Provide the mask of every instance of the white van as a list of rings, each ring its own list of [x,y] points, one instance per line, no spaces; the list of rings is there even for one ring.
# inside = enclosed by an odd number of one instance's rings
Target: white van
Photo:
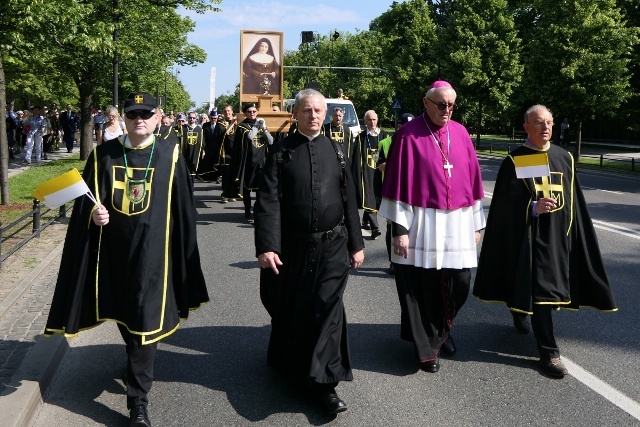
[[[338,107],[342,108],[344,112],[343,123],[350,128],[352,137],[355,139],[361,130],[359,120],[352,102],[348,99],[334,98],[326,98],[327,110],[326,116],[323,123],[326,124],[332,121],[332,113],[334,108]],[[295,99],[287,99],[283,101],[284,108],[287,112],[292,113]]]

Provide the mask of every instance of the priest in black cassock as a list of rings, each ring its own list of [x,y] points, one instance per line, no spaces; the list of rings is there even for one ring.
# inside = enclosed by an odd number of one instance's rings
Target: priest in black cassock
[[[309,88],[297,93],[294,110],[298,120],[298,131],[277,143],[270,152],[264,169],[254,214],[256,253],[261,267],[260,284],[261,299],[272,320],[272,328],[268,351],[268,364],[291,378],[307,381],[325,412],[333,414],[344,411],[348,408],[335,392],[338,382],[352,380],[343,296],[348,277],[349,268],[357,268],[364,260],[364,245],[360,229],[354,185],[341,148],[322,134],[322,125],[326,112],[325,98],[318,92]]]
[[[562,308],[577,309],[581,306],[593,307],[603,311],[617,311],[615,300],[604,267],[596,236],[578,180],[572,155],[563,149],[551,144],[553,121],[552,113],[543,105],[536,105],[526,110],[524,127],[528,135],[524,145],[511,152],[503,162],[498,173],[474,285],[473,294],[482,300],[504,302],[512,313],[516,328],[527,333],[526,315],[531,315],[531,322],[540,356],[539,364],[546,373],[558,379],[569,374],[560,357],[560,352],[553,333],[552,310]],[[548,170],[540,174],[535,173],[526,175],[523,166],[516,168],[515,163],[536,165],[530,156],[545,154],[548,160]]]
[[[202,124],[203,142],[203,154],[197,169],[198,178],[202,181],[209,182],[219,181],[220,177],[220,172],[217,167],[220,155],[220,147],[222,140],[223,132],[218,126],[218,115],[217,110],[213,109],[209,112],[209,120]]]
[[[83,330],[94,327],[105,321],[115,321],[126,344],[127,360],[126,382],[127,406],[130,411],[131,426],[150,426],[147,411],[148,394],[153,383],[153,368],[158,341],[174,333],[190,312],[209,300],[201,267],[196,232],[195,208],[190,179],[177,145],[159,141],[154,133],[158,119],[154,112],[156,101],[150,94],[137,92],[129,95],[124,104],[125,122],[128,134],[100,144],[90,155],[83,173],[84,179],[101,206],[97,208],[87,196],[76,199],[69,225],[56,286],[44,335],[59,333],[71,338]]]
[[[377,214],[379,207],[380,194],[376,194],[376,190],[381,189],[382,177],[382,172],[377,167],[379,143],[388,136],[387,132],[378,128],[378,117],[375,111],[370,110],[365,113],[364,119],[366,127],[359,135],[352,154],[350,152],[352,173],[357,184],[358,207],[364,211],[362,221],[363,229],[371,229],[371,238],[375,239],[381,235],[377,220]]]

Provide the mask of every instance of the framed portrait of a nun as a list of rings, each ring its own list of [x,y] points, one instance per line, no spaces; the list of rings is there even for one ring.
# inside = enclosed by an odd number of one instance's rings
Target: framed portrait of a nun
[[[241,30],[241,51],[240,102],[256,102],[259,95],[272,96],[272,102],[281,102],[283,86],[283,32],[277,32],[246,30]]]

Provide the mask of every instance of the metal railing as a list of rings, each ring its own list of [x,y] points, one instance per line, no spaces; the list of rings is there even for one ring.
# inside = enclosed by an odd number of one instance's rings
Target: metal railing
[[[0,222],[0,269],[2,266],[2,262],[21,248],[33,238],[39,238],[42,231],[54,222],[61,218],[65,218],[68,211],[72,209],[73,202],[70,202],[70,209],[65,205],[60,206],[57,214],[52,217],[42,224],[42,218],[49,216],[47,215],[55,210],[47,208],[43,211],[38,200],[34,198],[32,210],[15,220],[4,228]],[[2,252],[3,244],[9,239],[13,238],[31,226],[31,233],[24,237],[10,249],[5,253]]]
[[[623,167],[615,167],[615,165],[611,165],[611,163],[626,164],[628,163],[632,172],[636,172],[637,168],[638,159],[631,157],[623,157],[606,154],[593,154],[581,153],[580,158],[598,159],[600,168],[608,167],[623,170],[627,169]],[[489,154],[493,154],[494,147],[497,150],[511,152],[512,148],[516,148],[522,144],[496,142],[498,143],[483,143],[481,142],[477,149],[489,149]]]

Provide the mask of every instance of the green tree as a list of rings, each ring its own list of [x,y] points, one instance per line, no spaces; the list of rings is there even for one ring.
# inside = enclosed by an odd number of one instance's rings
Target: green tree
[[[60,0],[56,2],[51,2],[43,0],[5,0],[0,3],[0,69],[0,107],[4,111],[7,101],[7,76],[5,72],[5,63],[11,76],[11,70],[21,70],[24,75],[24,86],[33,88],[33,93],[39,93],[38,78],[42,76],[39,71],[43,69],[47,59],[52,57],[48,50],[52,35],[56,33],[59,40],[65,40],[70,34],[57,34],[57,27],[67,27],[75,25],[77,18],[86,10],[86,6],[71,0]],[[8,181],[8,148],[5,120],[0,120],[0,202],[4,205],[10,205]],[[23,77],[22,73],[14,76],[11,80]],[[40,65],[42,68],[35,68],[34,65]],[[14,84],[17,89],[21,84]],[[15,93],[11,100],[16,98]]]
[[[217,97],[215,101],[215,105],[219,113],[220,113],[223,106],[228,104],[232,106],[234,112],[239,112],[240,107],[239,98],[239,83],[232,94],[228,92]]]
[[[485,123],[484,117],[497,118],[498,123],[492,123],[495,127],[511,106],[511,98],[521,79],[523,68],[519,61],[520,40],[517,35],[513,16],[507,8],[507,0],[469,0],[464,2],[455,2],[451,5],[448,24],[444,31],[440,50],[446,64],[446,74],[460,93],[460,101],[462,120],[475,128],[478,143]]]
[[[536,96],[536,103],[543,103],[568,115],[576,118],[578,125],[578,159],[580,154],[582,122],[600,116],[610,116],[616,114],[618,106],[633,95],[630,89],[630,58],[638,40],[638,27],[627,27],[615,0],[590,0],[570,1],[534,0],[522,15],[530,18],[523,28],[524,51],[523,60],[525,68],[523,83],[529,96]]]
[[[394,95],[402,101],[404,111],[417,114],[423,110],[422,99],[430,82],[438,78],[440,74],[440,59],[437,52],[432,47],[437,45],[436,25],[431,16],[433,9],[426,2],[419,0],[412,0],[401,3],[393,2],[390,9],[372,21],[370,29],[375,35],[376,40],[380,47],[382,61],[381,67],[387,69],[392,77]]]
[[[330,35],[320,36],[316,42],[308,45],[302,43],[296,51],[286,51],[285,56],[285,66],[310,66],[310,68],[296,69],[287,68],[285,72],[285,97],[304,88],[310,82],[318,83],[323,94],[328,97],[336,97],[338,88],[342,88],[353,103],[357,111],[363,112],[370,109],[375,109],[381,119],[391,119],[390,107],[393,97],[394,91],[392,82],[385,73],[373,69],[382,68],[381,48],[375,34],[369,31],[361,31],[355,34],[341,33],[336,40]],[[354,69],[342,69],[338,67],[350,67]],[[319,70],[312,67],[326,67]]]

